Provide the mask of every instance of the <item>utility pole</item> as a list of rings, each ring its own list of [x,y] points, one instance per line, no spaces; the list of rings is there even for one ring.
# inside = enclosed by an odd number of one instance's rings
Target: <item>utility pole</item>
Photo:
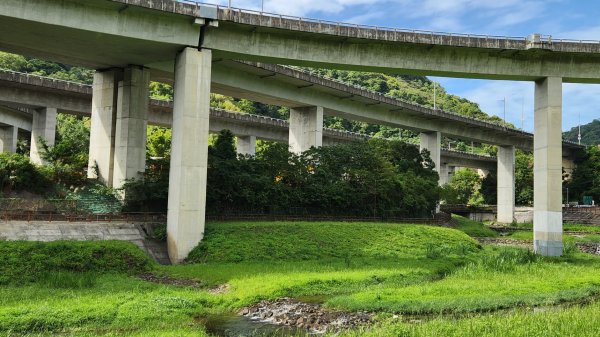
[[[521,122],[521,130],[524,130],[524,97],[522,97],[522,105]]]
[[[580,117],[581,113],[582,112],[578,111],[578,145],[581,145],[581,121]]]
[[[265,12],[264,11],[264,0],[261,0],[261,13]]]
[[[434,80],[433,85],[433,109],[436,110],[436,83]]]
[[[503,100],[503,116],[504,124],[506,124],[506,97],[504,97]]]
[[[231,0],[229,0],[228,5],[229,8],[231,8]]]

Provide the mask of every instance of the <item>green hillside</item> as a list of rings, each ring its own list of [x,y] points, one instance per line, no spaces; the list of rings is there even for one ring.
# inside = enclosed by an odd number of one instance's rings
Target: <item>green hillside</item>
[[[581,126],[581,143],[587,145],[596,145],[600,144],[600,119],[596,119],[591,122],[587,124]],[[571,141],[576,142],[578,141],[578,127],[574,127],[570,130],[563,133],[564,138]]]

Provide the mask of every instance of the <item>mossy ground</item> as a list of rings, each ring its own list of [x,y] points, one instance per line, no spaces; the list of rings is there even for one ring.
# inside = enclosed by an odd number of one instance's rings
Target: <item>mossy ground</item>
[[[65,263],[99,249],[99,243],[57,243],[53,245],[74,245],[75,249],[64,249],[50,269],[37,269],[19,268],[23,282],[6,282],[0,289],[0,334],[12,336],[23,335],[110,336],[207,336],[200,318],[206,314],[232,312],[257,301],[282,297],[322,296],[328,308],[347,310],[368,310],[376,313],[376,325],[362,330],[344,332],[350,336],[593,336],[590,331],[600,331],[599,305],[593,300],[600,291],[600,258],[576,252],[562,258],[540,258],[523,249],[481,246],[462,231],[428,226],[369,223],[298,222],[288,223],[208,223],[205,240],[189,259],[198,263],[175,266],[158,266],[149,262],[136,264],[138,270],[123,270],[124,263],[107,263],[104,258],[131,262],[131,254],[96,254],[95,264]],[[42,261],[55,255],[52,244],[8,243],[0,241],[0,250],[25,252],[0,261],[0,267],[7,268],[20,262],[18,258]],[[150,283],[136,278],[135,274],[147,269],[173,277],[199,280],[203,288],[197,289]],[[535,312],[529,308],[592,300],[591,304]],[[458,227],[473,236],[489,232],[481,224],[469,222]],[[126,252],[136,248],[122,243],[104,243],[104,250],[111,252],[116,246]],[[417,323],[402,318],[414,314],[426,315]],[[216,285],[228,285],[222,294],[211,291]]]

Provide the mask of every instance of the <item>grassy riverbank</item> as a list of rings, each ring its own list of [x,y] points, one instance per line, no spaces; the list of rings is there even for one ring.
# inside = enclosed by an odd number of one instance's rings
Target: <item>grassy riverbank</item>
[[[5,281],[0,288],[0,335],[49,335],[58,333],[69,336],[206,336],[201,319],[204,315],[232,312],[263,299],[286,297],[319,297],[328,308],[344,310],[368,310],[376,313],[377,323],[367,331],[347,333],[351,335],[392,336],[432,336],[436,335],[487,336],[560,336],[560,329],[548,330],[563,320],[566,326],[599,328],[598,318],[593,318],[595,304],[582,308],[574,307],[535,313],[525,308],[585,301],[600,293],[600,258],[576,252],[562,258],[540,258],[523,249],[481,246],[462,231],[428,226],[367,223],[302,222],[284,223],[208,223],[205,242],[190,256],[195,263],[177,266],[158,266],[131,252],[135,247],[120,243],[62,243],[40,244],[0,242],[0,251],[18,251],[22,253],[0,257],[0,270],[8,271],[34,257],[36,261],[53,260],[52,269],[19,268],[19,282]],[[172,279],[196,280],[197,287],[181,287],[144,281],[134,275],[149,272]],[[487,232],[480,224],[472,222],[458,226],[474,237]],[[433,318],[412,324],[401,318],[412,314],[426,314]],[[67,252],[52,260],[54,247],[76,245],[76,249],[61,250]],[[69,253],[77,258],[78,264],[69,263]],[[84,264],[86,256],[96,260]]]

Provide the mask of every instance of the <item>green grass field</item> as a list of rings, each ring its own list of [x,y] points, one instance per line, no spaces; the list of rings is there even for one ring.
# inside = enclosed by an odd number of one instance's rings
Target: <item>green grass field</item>
[[[64,242],[46,243],[0,242],[0,315],[0,336],[36,336],[60,334],[66,336],[207,336],[201,318],[208,314],[229,313],[264,299],[316,296],[322,299],[326,307],[338,310],[366,310],[376,313],[374,326],[341,334],[349,336],[593,336],[590,331],[600,331],[599,304],[593,301],[600,292],[600,257],[572,252],[561,258],[541,258],[524,249],[481,246],[470,237],[497,235],[478,223],[459,219],[458,230],[428,226],[369,223],[305,222],[269,223],[208,223],[204,242],[191,253],[189,265],[159,266],[149,261],[132,245],[120,242]],[[201,287],[196,288],[157,284],[141,280],[136,275],[148,272],[174,278],[196,280]],[[404,319],[418,314],[417,320]],[[218,286],[226,291],[212,291]],[[570,305],[584,302],[592,302],[585,305]]]

